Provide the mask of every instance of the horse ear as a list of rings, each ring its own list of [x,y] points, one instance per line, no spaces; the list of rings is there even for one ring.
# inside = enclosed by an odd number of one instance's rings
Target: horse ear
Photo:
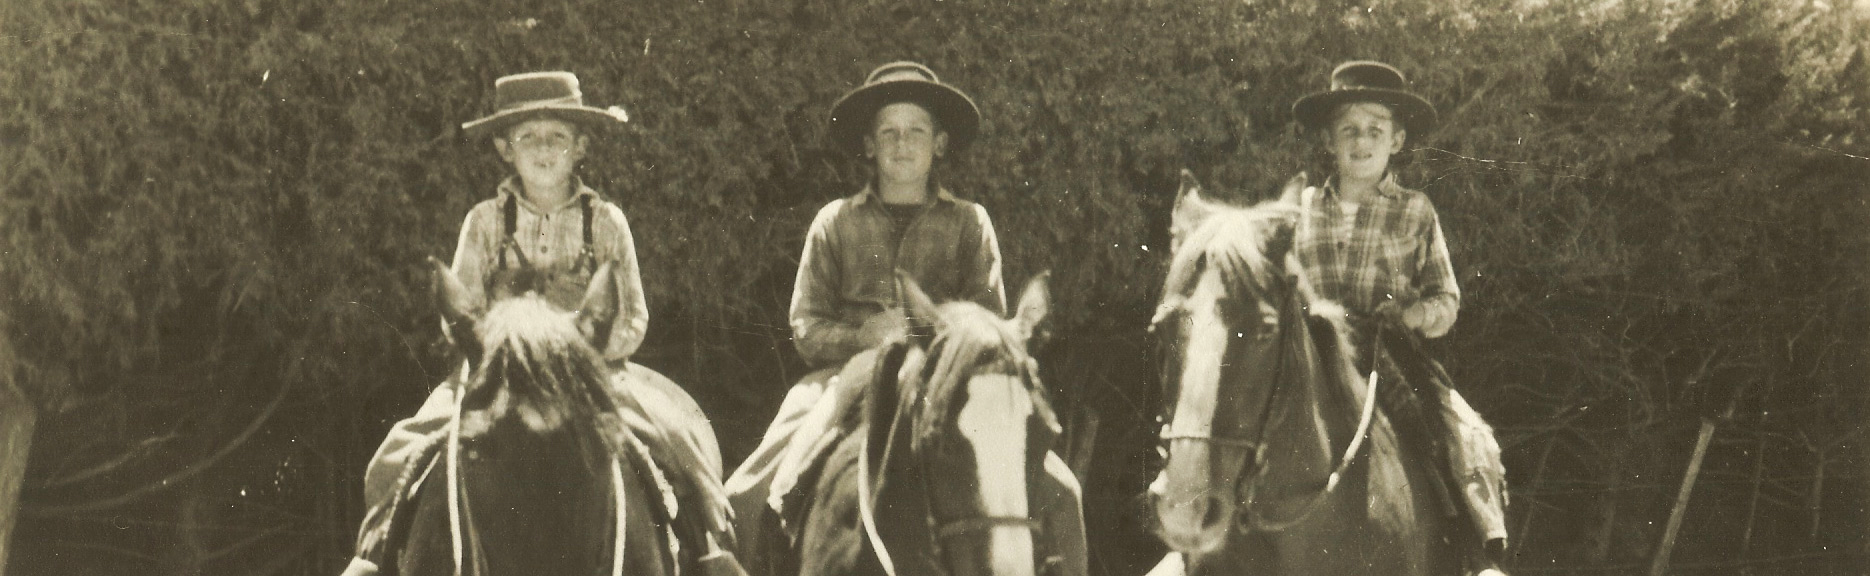
[[[932,300],[907,271],[898,268],[895,272],[902,295],[907,307],[907,312],[911,317],[926,321],[934,325],[939,329],[941,325],[941,321],[936,304]]]
[[[470,292],[448,266],[432,256],[427,258],[434,280],[434,294],[441,313],[446,320],[456,325],[472,325],[484,312],[485,303],[481,297]]]
[[[1293,205],[1295,206],[1301,203],[1301,198],[1303,190],[1308,187],[1308,177],[1307,173],[1301,171],[1283,185],[1278,201],[1282,203]]]
[[[1297,222],[1294,218],[1277,218],[1269,233],[1270,235],[1265,245],[1265,254],[1270,262],[1285,264],[1287,256],[1291,254],[1295,241]]]
[[[1023,290],[1018,302],[1014,320],[1022,339],[1030,339],[1036,327],[1050,314],[1050,302],[1048,286],[1051,271],[1047,270],[1032,278]]]
[[[484,299],[468,290],[448,266],[432,256],[427,259],[433,279],[433,294],[443,321],[444,336],[476,363],[481,352],[479,342],[474,334],[474,326],[484,311]]]
[[[1172,237],[1171,254],[1177,250],[1187,236],[1215,211],[1214,203],[1203,197],[1200,184],[1194,174],[1186,168],[1180,171],[1180,183],[1171,223],[1171,233]]]
[[[576,313],[577,322],[581,330],[586,331],[585,337],[595,347],[601,350],[607,345],[612,323],[615,321],[618,311],[616,282],[612,273],[613,263],[607,261],[598,266],[594,274]]]

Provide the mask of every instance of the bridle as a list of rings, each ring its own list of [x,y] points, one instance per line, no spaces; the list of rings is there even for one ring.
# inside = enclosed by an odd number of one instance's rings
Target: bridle
[[[461,439],[462,402],[456,401],[454,414],[446,432],[445,460],[448,508],[454,571],[454,576],[485,573],[484,567],[479,563],[469,566],[468,561],[478,559],[466,557],[466,542],[472,542],[474,549],[479,550],[479,532],[471,525],[463,521],[468,504],[460,489],[464,480],[459,471]],[[612,455],[608,462],[614,500],[615,533],[610,576],[623,576],[627,538],[627,497],[620,456]]]
[[[1041,528],[1040,522],[1027,517],[985,515],[938,522],[934,517],[934,506],[930,499],[933,493],[928,482],[930,474],[923,472],[919,488],[924,507],[928,512],[926,519],[934,558],[943,558],[943,543],[961,535],[1002,527],[1021,527],[1036,536]],[[869,436],[865,435],[858,460],[858,495],[861,524],[877,559],[888,576],[898,576],[892,557],[876,526],[873,498],[870,486],[872,475],[869,463]],[[927,402],[928,386],[919,386],[911,404],[905,409],[897,410],[890,425],[893,431],[902,424],[906,413],[921,413]],[[1020,380],[1029,390],[1039,385],[1034,364],[1027,359],[1015,363],[1022,367]],[[880,460],[888,463],[895,447],[893,432]],[[939,570],[943,569],[939,562],[934,565]]]
[[[1256,439],[1187,432],[1173,432],[1166,422],[1159,437],[1160,447],[1166,455],[1168,445],[1175,440],[1190,441],[1227,449],[1251,451],[1253,471],[1240,490],[1244,493],[1236,520],[1247,529],[1264,532],[1279,532],[1303,522],[1339,485],[1344,473],[1355,459],[1373,421],[1376,393],[1377,376],[1374,366],[1368,377],[1363,410],[1351,441],[1328,477],[1325,486],[1309,498],[1291,518],[1269,520],[1259,513],[1253,505],[1259,488],[1270,468],[1265,463],[1267,429],[1272,422],[1284,419],[1286,406],[1281,400],[1284,379],[1279,377],[1285,370],[1286,354],[1274,353],[1275,361],[1270,374],[1272,383],[1261,412]],[[1293,285],[1288,291],[1285,306],[1280,312],[1282,318],[1299,307],[1300,292]],[[1377,347],[1382,344],[1379,333],[1373,335]],[[1164,377],[1180,377],[1165,370]],[[1378,353],[1378,349],[1373,347],[1372,354]],[[1287,337],[1282,331],[1280,338]]]

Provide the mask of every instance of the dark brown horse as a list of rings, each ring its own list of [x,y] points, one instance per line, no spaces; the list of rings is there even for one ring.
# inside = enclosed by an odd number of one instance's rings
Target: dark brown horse
[[[899,576],[972,575],[1031,576],[1047,551],[1035,549],[1036,507],[1030,490],[1042,473],[1043,458],[1059,431],[1025,347],[1034,327],[1047,312],[1044,276],[1030,283],[1021,297],[1016,317],[1008,321],[970,301],[936,305],[905,275],[898,274],[914,316],[933,322],[933,340],[887,346],[879,351],[872,365],[862,424],[833,451],[815,485],[816,503],[805,522],[801,542],[801,575],[868,574]]]
[[[1460,562],[1443,540],[1448,527],[1428,489],[1428,459],[1403,449],[1386,417],[1369,402],[1368,380],[1357,374],[1341,307],[1313,296],[1292,250],[1296,208],[1275,203],[1245,209],[1205,201],[1187,177],[1174,214],[1175,243],[1169,277],[1152,328],[1165,340],[1165,380],[1172,388],[1173,412],[1161,435],[1168,453],[1164,472],[1151,488],[1162,540],[1187,559],[1189,571],[1198,574],[1457,574]]]
[[[539,574],[590,576],[617,574],[674,574],[677,564],[693,565],[692,551],[679,554],[671,549],[666,507],[640,446],[626,430],[619,404],[629,401],[610,385],[611,377],[598,352],[616,314],[612,282],[592,282],[578,311],[567,312],[532,293],[500,298],[489,307],[474,299],[447,268],[434,261],[438,297],[456,342],[463,348],[473,369],[462,390],[457,417],[426,463],[413,466],[405,482],[410,513],[399,515],[392,529],[401,546],[387,572],[415,575],[477,576]],[[610,279],[608,263],[593,277]]]

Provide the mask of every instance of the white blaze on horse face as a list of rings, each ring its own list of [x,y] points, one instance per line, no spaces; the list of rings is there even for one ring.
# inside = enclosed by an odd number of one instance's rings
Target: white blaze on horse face
[[[1218,404],[1219,382],[1229,339],[1229,329],[1220,314],[1218,297],[1220,278],[1217,273],[1205,273],[1184,303],[1184,336],[1177,408],[1165,436],[1171,438],[1207,438],[1212,436],[1214,414]],[[1210,447],[1209,443],[1192,440],[1172,440],[1163,476],[1158,511],[1162,529],[1172,545],[1191,544],[1202,539],[1212,487]]]
[[[1027,423],[1035,408],[1023,382],[1009,375],[991,374],[973,377],[968,383],[968,400],[956,420],[962,435],[972,447],[976,458],[977,477],[984,514],[991,517],[1029,518],[1029,507],[1026,487]],[[989,547],[994,575],[1031,573],[1033,566],[1033,544],[1030,531],[1022,526],[999,525],[992,528]]]

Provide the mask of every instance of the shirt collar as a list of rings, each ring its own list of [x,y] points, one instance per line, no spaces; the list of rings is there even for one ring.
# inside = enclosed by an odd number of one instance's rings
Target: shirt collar
[[[503,201],[507,197],[511,197],[517,200],[518,204],[535,213],[548,214],[565,209],[578,202],[581,197],[598,198],[595,190],[585,185],[580,178],[574,175],[572,179],[572,185],[576,188],[576,192],[566,199],[563,204],[548,208],[542,208],[529,200],[523,193],[523,187],[518,176],[510,176],[501,182],[497,188],[497,198]]]
[[[1397,183],[1394,171],[1386,173],[1377,185],[1376,190],[1380,196],[1391,199],[1401,198],[1404,188]],[[1321,188],[1326,198],[1334,198],[1338,196],[1337,176],[1332,174]]]
[[[866,185],[863,190],[856,195],[852,201],[856,205],[863,205],[874,199],[881,203],[879,194],[875,191],[874,186]],[[934,197],[938,200],[945,202],[952,203],[958,200],[944,187],[937,187]]]

